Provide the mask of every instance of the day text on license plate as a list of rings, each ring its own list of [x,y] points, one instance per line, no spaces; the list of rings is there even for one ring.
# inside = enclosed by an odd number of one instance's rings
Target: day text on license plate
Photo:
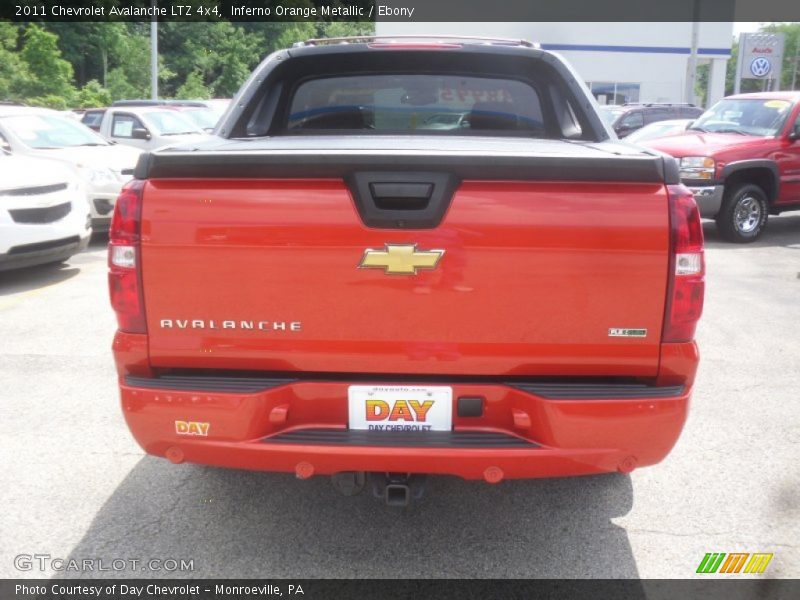
[[[354,385],[348,387],[349,429],[392,432],[415,431],[450,431],[452,427],[452,388],[445,386],[380,386]]]

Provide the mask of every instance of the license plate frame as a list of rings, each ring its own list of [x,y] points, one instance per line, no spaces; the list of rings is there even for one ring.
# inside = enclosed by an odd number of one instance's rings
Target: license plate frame
[[[399,386],[391,385],[350,385],[348,389],[348,425],[351,430],[372,431],[388,433],[452,431],[453,407],[453,387],[437,385],[428,386],[420,385]]]

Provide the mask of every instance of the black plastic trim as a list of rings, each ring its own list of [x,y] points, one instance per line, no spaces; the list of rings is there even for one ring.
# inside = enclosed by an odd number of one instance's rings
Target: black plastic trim
[[[28,208],[20,209],[9,209],[8,212],[14,222],[22,224],[43,224],[52,223],[60,220],[67,216],[72,210],[72,203],[68,201],[60,204],[47,207]]]
[[[60,183],[48,185],[23,187],[10,189],[7,189],[0,191],[0,196],[24,196],[43,195],[53,193],[67,189],[68,185],[67,183]]]
[[[460,417],[482,417],[483,413],[484,397],[476,396],[471,397],[467,396],[463,396],[458,398],[457,399],[457,415]]]
[[[429,229],[438,226],[449,206],[459,182],[457,178],[447,173],[437,172],[357,172],[345,178],[353,196],[360,216],[365,225],[372,228],[397,229],[407,228],[416,229]],[[408,204],[408,208],[397,208],[404,203]]]
[[[421,431],[383,432],[327,428],[306,428],[284,432],[262,439],[262,443],[275,444],[287,444],[386,447],[469,448],[519,448],[530,449],[539,447],[535,443],[506,433],[481,431]]]
[[[125,375],[125,384],[134,387],[153,389],[182,390],[233,393],[255,393],[279,387],[296,381],[295,379],[285,378],[244,377],[222,376],[180,375],[163,375],[151,378],[131,375]]]
[[[126,385],[139,388],[238,393],[254,393],[298,382],[333,382],[374,383],[378,382],[452,385],[463,384],[496,385],[509,387],[547,399],[577,399],[586,400],[599,399],[662,398],[677,397],[683,394],[685,386],[655,386],[630,381],[564,380],[503,379],[498,377],[470,376],[417,375],[350,373],[271,373],[267,376],[241,371],[228,375],[221,372],[210,374],[185,371],[180,373],[163,374],[152,377],[126,375],[124,379]]]
[[[4,271],[39,265],[64,261],[85,249],[89,245],[90,235],[82,239],[78,236],[63,239],[12,247],[7,254],[0,254],[0,271]]]
[[[529,156],[487,153],[480,155],[437,154],[402,154],[356,153],[329,151],[295,153],[285,151],[244,153],[220,151],[216,152],[202,152],[142,154],[135,170],[135,177],[139,179],[158,178],[345,178],[358,171],[404,171],[417,172],[435,165],[436,169],[463,180],[548,181],[564,181],[664,183],[664,162],[655,156],[648,160],[644,157],[604,156]]]
[[[665,398],[681,396],[685,386],[649,386],[645,384],[631,383],[576,383],[572,382],[564,383],[534,382],[532,383],[508,383],[509,386],[540,397],[550,399],[578,399],[582,400],[603,399]]]
[[[772,173],[773,185],[772,190],[763,190],[769,194],[768,200],[772,202],[780,196],[780,173],[777,165],[774,161],[766,159],[754,159],[750,160],[745,160],[728,163],[723,169],[721,175],[721,179],[723,182],[731,175],[739,171],[750,169],[763,168],[768,170]]]
[[[785,211],[791,211],[800,210],[800,203],[787,203],[783,204],[776,204],[771,207],[773,211],[775,211],[770,214],[779,214]]]

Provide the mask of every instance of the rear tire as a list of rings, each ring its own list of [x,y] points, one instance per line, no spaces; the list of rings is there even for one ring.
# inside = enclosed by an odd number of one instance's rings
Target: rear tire
[[[726,191],[721,208],[715,220],[721,237],[729,242],[740,243],[749,243],[755,241],[765,229],[769,211],[769,204],[765,192],[758,186],[754,184],[742,184],[732,188],[730,191]]]

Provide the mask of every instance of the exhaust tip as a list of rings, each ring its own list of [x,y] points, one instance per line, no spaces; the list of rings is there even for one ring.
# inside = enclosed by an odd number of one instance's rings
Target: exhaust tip
[[[403,484],[389,483],[385,489],[385,500],[387,505],[393,507],[403,508],[408,506],[410,501],[410,491],[408,485]]]

